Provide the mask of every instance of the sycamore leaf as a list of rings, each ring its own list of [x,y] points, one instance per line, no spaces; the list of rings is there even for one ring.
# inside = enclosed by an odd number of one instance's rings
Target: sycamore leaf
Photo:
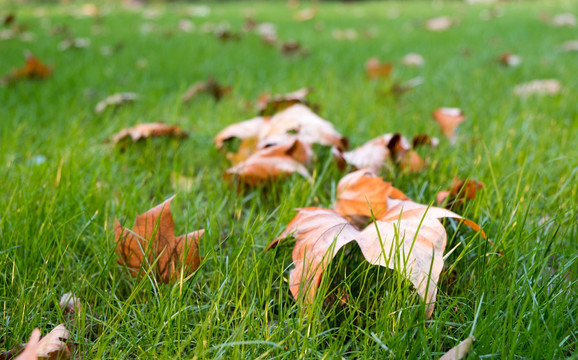
[[[261,94],[257,100],[257,108],[260,116],[272,116],[281,111],[295,104],[303,104],[309,107],[309,104],[305,98],[311,92],[311,88],[302,88],[293,92],[285,94],[280,94],[273,96],[266,94]]]
[[[289,57],[296,56],[306,55],[310,52],[302,46],[300,42],[294,41],[287,41],[289,42],[285,42],[280,45],[280,50],[282,54]]]
[[[560,27],[565,27],[563,26],[572,27],[576,27],[577,23],[577,20],[575,15],[571,13],[562,13],[554,16],[551,23],[553,26]]]
[[[369,263],[393,269],[409,279],[415,287],[418,293],[427,303],[427,317],[432,315],[437,292],[437,282],[443,267],[443,254],[447,240],[446,231],[439,219],[446,217],[457,219],[478,232],[482,229],[476,224],[448,210],[415,203],[409,200],[387,199],[388,208],[385,214],[374,223],[360,231],[333,210],[318,208],[310,208],[298,209],[299,212],[287,227],[285,231],[269,245],[268,249],[272,248],[282,240],[292,235],[296,240],[293,255],[294,268],[290,274],[290,288],[293,295],[307,304],[312,303],[323,272],[337,252],[344,246],[353,241],[357,242],[365,258]]]
[[[501,54],[498,59],[499,62],[503,65],[507,67],[516,67],[520,65],[522,61],[521,57],[510,52],[506,52],[506,53]]]
[[[449,209],[461,207],[467,200],[473,200],[476,196],[477,192],[483,188],[484,184],[473,179],[461,180],[456,177],[453,179],[452,184],[449,190],[437,192],[436,200],[439,206],[443,204]]]
[[[379,59],[376,57],[372,57],[366,61],[365,66],[366,72],[369,79],[385,78],[389,77],[393,68],[393,63],[389,62],[384,63],[380,63]]]
[[[470,336],[453,348],[451,349],[438,360],[460,360],[465,358],[468,353],[471,346],[475,340],[474,337]]]
[[[306,178],[310,178],[308,171],[302,163],[307,161],[311,153],[310,146],[303,143],[296,139],[292,139],[281,144],[274,145],[259,150],[251,155],[244,161],[239,163],[226,171],[225,176],[226,179],[234,178],[245,184],[252,186],[257,186],[265,183],[296,172]]]
[[[123,93],[117,93],[110,96],[99,102],[95,107],[95,113],[101,113],[109,107],[118,107],[130,103],[134,102],[138,97],[137,93],[128,92]]]
[[[425,62],[423,57],[419,54],[415,53],[408,53],[408,54],[404,56],[402,60],[402,64],[409,67],[421,67],[424,63]]]
[[[189,135],[179,127],[175,125],[169,125],[159,122],[147,123],[139,124],[133,127],[124,129],[112,136],[112,143],[117,144],[124,139],[129,138],[134,142],[152,137],[163,137],[163,136],[179,138],[184,138]]]
[[[514,88],[514,92],[517,96],[521,97],[525,97],[533,95],[554,95],[559,93],[561,89],[561,85],[559,81],[555,79],[544,79],[542,80],[536,80],[518,85]]]
[[[79,299],[72,293],[66,293],[61,296],[60,302],[59,300],[59,305],[62,310],[64,314],[80,315],[82,311],[82,307]]]
[[[432,113],[433,118],[437,121],[440,127],[442,132],[446,137],[450,138],[454,138],[457,127],[463,122],[466,118],[461,109],[457,108],[451,108],[443,107],[436,110]]]
[[[385,181],[366,168],[349,174],[343,177],[338,183],[337,188],[336,200],[332,208],[340,215],[346,218],[353,224],[359,227],[365,225],[368,219],[372,217],[379,218],[383,217],[387,210],[387,197],[406,200],[409,198],[390,183]]]
[[[38,358],[59,359],[70,359],[72,354],[65,341],[70,337],[70,334],[63,324],[60,324],[44,337],[40,339],[41,334],[39,329],[34,329],[25,349],[15,360],[37,360]]]
[[[333,154],[337,159],[338,163],[342,163],[341,169],[345,163],[351,165],[357,169],[362,169],[367,168],[376,173],[382,168],[391,153],[388,147],[389,142],[391,141],[395,134],[384,134],[348,152],[341,152],[334,148]]]
[[[223,147],[224,143],[234,138],[245,139],[258,138],[261,130],[266,127],[269,121],[269,118],[261,117],[257,117],[252,119],[233,124],[228,126],[216,135],[214,139],[217,148],[220,149]]]
[[[198,242],[204,233],[203,229],[192,232],[188,234],[175,237],[174,221],[169,207],[174,196],[161,204],[136,217],[135,225],[132,230],[122,227],[117,219],[115,226],[115,240],[117,244],[116,251],[119,258],[119,263],[128,267],[132,275],[136,276],[143,270],[154,264],[153,273],[160,282],[171,283],[180,278],[182,274],[186,275],[193,272],[199,267],[200,261]]]
[[[427,20],[425,26],[427,30],[432,31],[441,31],[445,30],[449,28],[453,25],[453,23],[452,19],[446,16],[441,16],[443,17],[430,18],[432,19]]]
[[[52,69],[41,62],[41,61],[31,54],[26,54],[26,61],[23,67],[14,69],[8,74],[0,79],[0,84],[6,84],[15,82],[22,79],[43,79],[49,77],[52,73]]]
[[[217,101],[221,100],[225,96],[231,93],[233,87],[220,85],[214,78],[210,78],[204,82],[198,82],[192,85],[185,93],[182,98],[182,101],[185,103],[190,101],[200,93],[206,93],[210,95]]]
[[[294,15],[294,19],[297,21],[302,22],[308,21],[314,19],[317,15],[318,11],[316,7],[309,7],[311,8],[306,8],[298,12]]]

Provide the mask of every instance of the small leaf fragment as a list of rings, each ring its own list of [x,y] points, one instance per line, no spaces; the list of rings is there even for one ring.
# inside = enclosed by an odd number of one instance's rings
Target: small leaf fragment
[[[118,93],[109,96],[103,100],[98,103],[95,107],[96,114],[104,112],[108,107],[118,107],[135,101],[138,99],[138,95],[136,93],[128,92]]]
[[[468,353],[471,346],[475,340],[474,337],[470,336],[453,348],[451,349],[438,360],[460,360],[466,357]]]

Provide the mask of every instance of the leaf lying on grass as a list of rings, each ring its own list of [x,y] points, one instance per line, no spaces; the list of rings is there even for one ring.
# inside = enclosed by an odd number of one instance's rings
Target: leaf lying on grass
[[[545,79],[541,80],[536,80],[518,85],[514,88],[514,92],[517,96],[524,97],[535,95],[554,95],[559,93],[561,89],[561,85],[559,81],[555,79]]]
[[[440,17],[432,18],[427,20],[425,24],[426,29],[430,31],[441,31],[445,30],[449,28],[453,25],[453,20],[450,18],[446,16],[442,16]]]
[[[503,65],[507,67],[516,67],[520,65],[522,61],[521,57],[510,52],[507,52],[502,54],[498,57],[498,61]]]
[[[442,107],[436,110],[431,114],[435,121],[437,121],[443,134],[450,139],[454,139],[457,127],[463,122],[466,118],[461,109],[455,108]]]
[[[372,57],[366,61],[365,65],[366,73],[369,79],[388,78],[393,70],[393,63],[389,62],[381,63],[377,57]]]
[[[180,278],[182,274],[186,275],[193,272],[199,267],[200,261],[198,243],[204,232],[203,228],[185,235],[175,237],[174,221],[169,207],[174,196],[161,204],[136,217],[135,224],[132,231],[124,227],[116,220],[115,225],[115,240],[117,244],[116,251],[119,258],[119,263],[128,267],[132,275],[136,276],[152,265],[154,276],[163,283],[171,283]]]
[[[183,103],[190,102],[193,98],[202,93],[206,93],[212,96],[215,101],[219,101],[225,96],[231,93],[233,87],[220,85],[214,78],[210,78],[206,81],[202,82],[198,82],[192,85],[185,93],[182,98]]]
[[[138,95],[136,93],[128,92],[118,93],[111,95],[107,97],[103,100],[98,103],[95,107],[95,111],[97,114],[105,111],[109,107],[118,107],[135,101],[138,99]]]
[[[38,358],[59,359],[70,359],[72,355],[71,351],[66,344],[66,340],[70,337],[70,333],[66,329],[63,324],[57,326],[49,333],[45,337],[41,338],[41,333],[39,329],[35,329],[32,333],[29,341],[26,345],[25,350],[14,360],[37,360]]]
[[[437,282],[443,267],[443,254],[447,240],[447,234],[440,220],[445,217],[454,218],[477,231],[482,231],[477,224],[448,210],[416,203],[410,200],[402,200],[394,199],[384,194],[380,204],[372,198],[374,204],[381,206],[385,203],[388,208],[376,221],[360,231],[343,216],[353,216],[360,211],[357,207],[349,209],[354,213],[340,209],[341,215],[332,209],[314,208],[298,208],[298,213],[283,232],[267,248],[271,248],[287,237],[292,236],[297,240],[293,252],[294,269],[290,272],[290,290],[295,298],[303,300],[305,304],[311,304],[321,280],[322,274],[337,252],[348,243],[355,241],[360,247],[364,257],[369,263],[390,268],[397,271],[410,280],[427,304],[427,317],[432,315],[437,292]],[[368,212],[373,210],[367,205]]]
[[[161,122],[156,122],[154,123],[145,123],[136,125],[136,126],[124,129],[112,136],[112,143],[117,144],[123,140],[129,138],[134,142],[152,137],[162,137],[164,136],[178,138],[184,138],[189,135],[179,127],[175,125],[168,125]]]
[[[423,57],[419,54],[415,53],[408,53],[408,54],[404,56],[402,60],[402,64],[406,66],[413,67],[411,66],[417,67],[421,67],[424,63],[425,62]]]
[[[28,53],[26,56],[26,61],[23,67],[14,69],[8,74],[1,78],[0,79],[0,84],[6,84],[13,83],[20,80],[25,79],[44,79],[48,77],[52,74],[52,69],[43,63],[32,54]]]
[[[280,94],[273,96],[266,94],[261,94],[257,100],[257,108],[260,116],[271,116],[296,104],[303,104],[307,106],[311,106],[306,99],[307,95],[311,92],[311,88],[302,88],[293,92],[285,94]]]
[[[453,348],[451,349],[438,360],[460,360],[466,357],[468,353],[471,346],[475,340],[474,338],[470,336]]]
[[[484,184],[473,179],[461,180],[455,177],[449,190],[438,192],[436,199],[437,203],[449,209],[458,208],[464,205],[465,201],[472,200],[476,197],[477,192],[483,188]]]

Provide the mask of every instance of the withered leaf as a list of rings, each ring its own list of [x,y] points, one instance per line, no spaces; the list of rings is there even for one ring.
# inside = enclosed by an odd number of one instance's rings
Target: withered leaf
[[[299,213],[290,223],[282,234],[269,245],[268,250],[290,235],[297,239],[293,252],[294,269],[290,272],[290,288],[294,297],[301,300],[306,304],[312,303],[323,272],[336,253],[344,246],[354,240],[359,246],[364,257],[369,263],[390,268],[408,277],[421,297],[426,301],[428,318],[433,313],[437,291],[437,282],[443,267],[443,254],[447,240],[447,233],[439,219],[447,217],[459,220],[476,231],[482,231],[477,224],[448,210],[419,204],[409,200],[400,200],[388,198],[386,213],[374,223],[369,225],[361,232],[344,218],[332,210],[319,208],[310,208],[298,209]]]
[[[231,93],[233,87],[220,85],[214,78],[210,78],[204,82],[198,82],[191,86],[185,93],[182,98],[182,101],[186,103],[193,99],[196,96],[201,93],[206,93],[210,95],[217,101],[221,100],[225,96]]]
[[[135,225],[132,230],[122,227],[118,220],[115,223],[115,240],[117,244],[116,251],[121,265],[125,265],[134,277],[143,271],[147,272],[148,267],[152,266],[152,273],[160,281],[164,283],[171,283],[180,278],[181,274],[185,276],[193,272],[199,267],[200,261],[198,242],[204,233],[203,228],[185,235],[175,237],[174,221],[171,213],[170,206],[173,196],[161,204],[136,217]]]
[[[564,51],[569,52],[574,51],[578,51],[578,40],[570,40],[572,41],[567,41],[563,43],[562,48]]]
[[[498,59],[499,62],[503,65],[507,67],[515,67],[520,65],[522,61],[521,57],[510,52],[506,52],[506,53],[501,54]]]
[[[306,55],[308,54],[308,50],[304,49],[300,42],[294,41],[289,41],[281,44],[280,49],[281,53],[286,56],[295,56]]]
[[[311,106],[306,99],[307,95],[311,92],[311,88],[302,88],[293,92],[285,94],[279,94],[272,96],[265,94],[261,94],[257,100],[257,109],[260,116],[272,116],[281,111],[291,106],[299,103],[307,106]]]
[[[441,31],[445,30],[449,28],[453,25],[453,23],[452,19],[446,16],[442,16],[440,17],[432,18],[426,21],[426,22],[425,26],[427,30],[432,31]]]
[[[82,308],[80,301],[73,293],[66,293],[61,296],[60,302],[59,300],[59,305],[65,315],[68,314],[77,315],[81,314]]]
[[[385,214],[387,210],[387,197],[406,200],[409,199],[405,194],[378,176],[368,169],[361,169],[345,176],[338,182],[337,189],[336,200],[332,208],[340,215],[346,218],[353,224],[359,227],[364,226],[371,217],[378,218],[382,218]]]
[[[393,63],[389,62],[381,63],[378,58],[372,57],[366,61],[365,66],[366,72],[369,79],[385,78],[389,77],[392,71],[393,67]]]
[[[43,79],[49,77],[52,73],[52,69],[41,62],[41,61],[31,54],[26,54],[26,61],[23,67],[14,69],[8,74],[1,78],[0,79],[0,84],[6,84],[15,82],[19,80],[26,79]]]
[[[311,7],[302,10],[297,13],[296,13],[294,17],[296,21],[303,22],[308,21],[314,19],[317,15],[318,11],[316,7]]]
[[[257,117],[252,119],[233,124],[228,126],[216,135],[214,139],[217,148],[221,149],[226,141],[236,138],[243,139],[258,138],[261,130],[267,125],[269,118]]]
[[[411,66],[417,67],[421,67],[424,63],[425,62],[423,57],[419,54],[415,53],[408,53],[408,54],[404,56],[402,60],[402,64],[406,66],[413,67]]]
[[[460,360],[466,357],[468,353],[471,346],[475,340],[474,337],[470,336],[453,348],[451,349],[438,360]]]
[[[168,125],[161,122],[157,122],[153,123],[147,123],[139,124],[133,127],[124,129],[112,136],[112,143],[117,144],[128,137],[134,142],[152,137],[162,137],[164,136],[178,138],[184,138],[189,135],[179,127],[175,125]]]
[[[311,152],[310,145],[306,145],[296,139],[292,139],[281,144],[274,145],[261,149],[249,156],[246,160],[239,163],[225,172],[225,179],[237,179],[242,183],[252,186],[258,186],[296,172],[306,178],[311,178],[306,168],[302,163],[307,161]]]
[[[436,110],[431,114],[435,121],[437,121],[440,127],[442,132],[446,137],[450,138],[454,138],[457,127],[463,122],[466,118],[461,109],[455,108],[442,107]]]
[[[449,190],[437,192],[436,200],[439,206],[443,204],[446,208],[451,209],[461,207],[466,201],[475,199],[477,192],[483,188],[485,184],[473,179],[461,180],[456,177],[453,179],[452,184]]]
[[[66,342],[71,335],[62,323],[54,328],[51,332],[41,339],[41,333],[39,329],[35,329],[32,333],[29,341],[26,345],[25,350],[14,360],[37,360],[38,358],[59,359],[70,359],[72,354]]]
[[[126,104],[131,103],[138,99],[138,95],[136,93],[128,92],[118,93],[111,95],[107,97],[103,100],[98,103],[95,107],[95,113],[101,113],[109,107],[118,107]]]
[[[559,93],[561,89],[561,85],[559,81],[555,79],[545,79],[541,80],[536,80],[518,85],[514,89],[515,94],[521,97],[525,97],[533,95],[554,95]]]

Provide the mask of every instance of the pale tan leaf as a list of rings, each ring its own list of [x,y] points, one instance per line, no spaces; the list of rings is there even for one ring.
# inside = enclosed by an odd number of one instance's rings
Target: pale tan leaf
[[[37,351],[40,341],[41,333],[39,329],[34,329],[27,344],[26,345],[25,350],[16,357],[15,360],[38,360]]]
[[[409,53],[403,57],[402,61],[403,65],[410,67],[421,67],[424,63],[425,62],[423,57],[419,54],[413,53]]]
[[[437,121],[440,127],[442,132],[445,136],[449,138],[453,138],[455,134],[457,128],[466,118],[461,109],[457,108],[451,108],[443,107],[436,110],[432,113],[433,118]]]
[[[59,304],[64,314],[68,314],[81,315],[82,307],[79,299],[72,293],[64,293],[61,297]]]
[[[555,79],[545,79],[541,80],[536,80],[518,85],[514,89],[515,94],[521,97],[525,97],[533,95],[554,95],[559,93],[561,89],[561,85],[559,81]]]
[[[267,126],[269,119],[264,117],[257,117],[252,119],[233,124],[228,126],[220,132],[215,136],[214,141],[218,149],[221,149],[226,141],[235,138],[243,139],[254,138],[258,138],[259,134],[263,128]]]
[[[95,107],[95,113],[102,113],[106,108],[111,107],[118,107],[125,104],[135,102],[138,98],[138,94],[130,92],[124,93],[119,93],[111,95],[106,98],[98,103]]]
[[[451,349],[438,360],[460,360],[466,357],[472,344],[475,340],[474,337],[470,336],[453,348]]]
[[[381,63],[377,57],[372,57],[366,61],[365,65],[366,73],[369,79],[385,78],[389,77],[393,69],[393,63],[389,62]]]
[[[128,138],[135,142],[141,140],[152,137],[164,137],[184,138],[189,135],[179,127],[175,125],[168,125],[161,122],[156,122],[154,123],[142,123],[130,128],[124,129],[112,136],[112,142],[116,144],[125,139]]]
[[[441,16],[443,17],[430,18],[432,19],[427,20],[425,25],[427,30],[432,31],[441,31],[445,30],[449,28],[453,25],[453,23],[452,19],[446,16]]]

